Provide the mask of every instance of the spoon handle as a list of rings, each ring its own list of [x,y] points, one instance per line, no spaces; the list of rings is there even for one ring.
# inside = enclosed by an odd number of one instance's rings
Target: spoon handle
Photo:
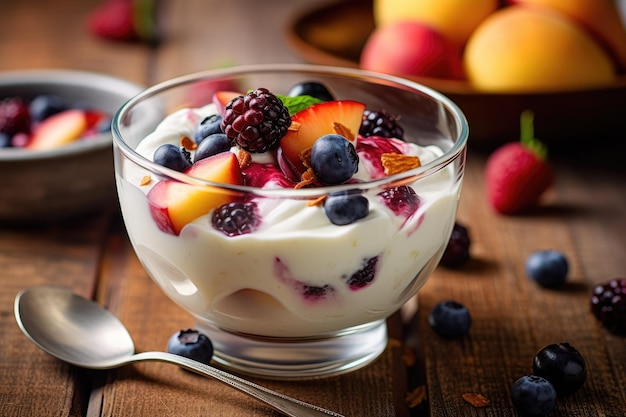
[[[342,415],[271,390],[259,385],[213,367],[185,357],[165,352],[144,352],[133,355],[130,361],[134,362],[144,360],[151,360],[172,363],[199,374],[206,376],[212,377],[253,397],[263,402],[288,416],[297,417],[320,417],[324,416],[343,417]]]

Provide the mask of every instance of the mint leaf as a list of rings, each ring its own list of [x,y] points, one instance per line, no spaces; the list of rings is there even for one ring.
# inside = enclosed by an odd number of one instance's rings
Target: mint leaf
[[[305,95],[298,96],[292,97],[277,95],[278,98],[282,101],[284,106],[288,109],[290,115],[292,115],[311,106],[315,104],[321,103],[324,101],[317,98],[311,96]]]

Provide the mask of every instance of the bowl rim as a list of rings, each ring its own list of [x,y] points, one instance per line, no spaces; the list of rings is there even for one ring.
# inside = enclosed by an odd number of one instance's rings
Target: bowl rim
[[[333,192],[353,190],[366,190],[386,186],[406,184],[431,175],[444,168],[464,153],[469,135],[469,128],[467,120],[459,107],[445,95],[429,87],[404,78],[352,68],[309,64],[288,64],[261,64],[245,65],[197,72],[176,77],[151,86],[126,102],[114,115],[112,123],[113,142],[127,158],[139,166],[162,177],[193,185],[216,187],[242,193],[253,193],[260,196],[271,197],[309,198],[316,197]],[[458,139],[452,146],[439,157],[425,165],[397,174],[368,182],[295,189],[291,188],[265,189],[251,186],[224,184],[198,179],[155,163],[136,152],[123,138],[120,128],[120,122],[126,118],[126,114],[137,104],[156,95],[163,90],[176,87],[199,80],[229,76],[241,76],[252,73],[280,73],[295,72],[304,74],[319,73],[378,81],[385,84],[400,86],[421,92],[443,104],[447,108],[459,128]]]
[[[66,69],[27,69],[25,70],[0,71],[0,89],[6,86],[18,86],[26,84],[33,85],[42,85],[46,84],[64,86],[62,85],[82,86],[88,89],[105,90],[124,97],[126,101],[143,90],[145,86],[111,75],[97,72]],[[112,147],[112,136],[110,132],[99,134],[87,140],[76,141],[58,148],[46,150],[35,150],[16,148],[8,148],[0,150],[0,162],[14,162],[28,160],[36,160],[58,158],[80,153],[90,152]]]

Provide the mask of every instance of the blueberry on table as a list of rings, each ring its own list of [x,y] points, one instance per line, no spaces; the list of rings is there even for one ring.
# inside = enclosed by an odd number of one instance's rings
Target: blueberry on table
[[[428,317],[429,324],[435,332],[442,336],[451,338],[464,336],[468,333],[472,324],[471,316],[467,307],[461,303],[454,300],[446,300],[438,303],[431,311]]]
[[[449,240],[441,260],[440,264],[449,268],[457,268],[462,266],[467,263],[470,257],[469,249],[470,249],[471,242],[467,228],[459,223],[455,223]]]
[[[584,385],[587,375],[586,364],[584,359],[580,353],[572,346],[568,343],[552,344],[544,347],[537,353],[533,361],[533,373],[550,381],[559,395],[567,395],[573,393]]]
[[[557,395],[553,386],[547,379],[534,375],[528,375],[520,377],[513,385],[511,393],[513,403],[518,411],[523,415],[535,417],[544,416],[554,409],[556,405]]]
[[[554,250],[542,250],[532,253],[528,258],[525,267],[527,276],[537,282],[540,286],[548,288],[555,288],[563,285],[567,281],[568,268],[568,264],[567,260],[563,254]]]
[[[321,137],[316,140],[311,150],[311,157],[310,161],[311,167],[317,178],[322,184],[329,185],[334,185],[343,183],[351,178],[358,168],[359,158],[353,144],[344,137],[337,134],[329,134]]]
[[[324,101],[331,101],[335,100],[334,96],[330,92],[326,86],[318,82],[312,81],[304,82],[294,85],[289,91],[287,95],[290,97],[302,96],[307,95],[318,99]]]
[[[158,164],[177,171],[182,172],[191,166],[190,153],[184,149],[172,144],[163,144],[156,149],[153,156],[153,161]]]
[[[194,163],[200,160],[216,154],[230,150],[231,147],[230,142],[226,135],[222,133],[215,133],[209,135],[200,142],[195,151],[194,158]]]
[[[172,335],[168,341],[167,351],[170,353],[186,357],[202,363],[209,364],[213,355],[213,345],[206,335],[196,330],[190,329],[185,330],[181,330]]]
[[[332,193],[324,200],[323,209],[327,217],[333,224],[341,226],[351,224],[362,218],[366,217],[369,212],[369,202],[367,198],[359,194],[344,191],[340,192]]]

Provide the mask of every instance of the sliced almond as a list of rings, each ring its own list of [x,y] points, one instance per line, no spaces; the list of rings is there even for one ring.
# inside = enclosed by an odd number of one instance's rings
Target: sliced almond
[[[194,150],[197,148],[197,144],[191,139],[187,136],[182,136],[180,142],[181,147],[182,147],[188,150]]]
[[[349,128],[342,124],[338,122],[334,122],[333,124],[333,128],[337,134],[338,134],[346,138],[350,141],[353,142],[355,138],[355,134]]]
[[[140,182],[140,186],[145,186],[151,183],[151,177],[148,175],[144,176],[143,176]]]
[[[462,394],[462,398],[467,402],[473,406],[479,408],[488,406],[490,403],[490,401],[480,393],[464,393],[466,394]]]
[[[406,402],[409,408],[414,408],[422,404],[426,399],[426,385],[420,385],[407,394],[406,398]]]
[[[252,157],[250,153],[247,151],[243,149],[239,149],[237,153],[237,157],[241,169],[244,169],[249,166],[252,161]]]
[[[394,153],[385,153],[381,155],[381,161],[385,174],[389,176],[404,172],[421,166],[421,162],[419,156],[406,155]]]

